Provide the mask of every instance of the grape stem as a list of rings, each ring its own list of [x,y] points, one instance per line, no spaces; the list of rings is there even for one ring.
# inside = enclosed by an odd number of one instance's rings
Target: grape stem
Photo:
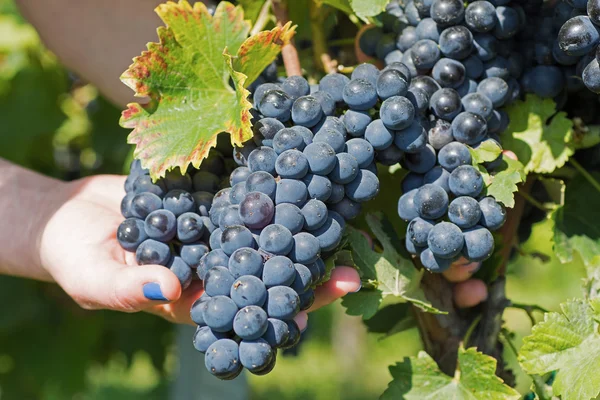
[[[546,206],[534,198],[528,193],[524,192],[518,192],[518,194],[522,197],[529,203],[533,206],[546,213],[553,210],[552,209],[552,208]]]
[[[533,314],[534,311],[538,311],[544,313],[548,313],[549,311],[540,306],[534,305],[529,305],[511,302],[510,307],[520,309],[526,312],[532,324],[532,326],[536,324],[537,322]]]
[[[309,7],[310,22],[313,46],[313,57],[314,63],[317,68],[323,69],[327,73],[335,72],[335,61],[333,61],[329,55],[326,36],[323,30],[324,22],[326,15],[321,5],[314,1],[309,1],[308,5]]]
[[[302,70],[297,50],[294,43],[293,38],[289,43],[283,47],[281,52],[287,76],[302,76]],[[284,26],[289,20],[287,6],[284,0],[274,0],[272,4],[273,14],[275,15],[278,26]]]
[[[576,169],[599,193],[600,191],[600,183],[587,171],[585,169],[576,159],[572,158],[569,161],[572,166]]]

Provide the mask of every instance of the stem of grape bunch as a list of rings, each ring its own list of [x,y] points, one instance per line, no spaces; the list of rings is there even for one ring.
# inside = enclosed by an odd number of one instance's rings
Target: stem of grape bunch
[[[302,76],[302,70],[297,50],[292,39],[289,44],[282,47],[281,52],[287,76]],[[282,26],[289,22],[288,10],[287,7],[286,0],[274,0],[272,4],[273,13],[276,18],[278,26]]]

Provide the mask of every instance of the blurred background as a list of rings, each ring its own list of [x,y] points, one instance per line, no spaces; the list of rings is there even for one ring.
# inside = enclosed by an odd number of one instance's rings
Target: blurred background
[[[195,352],[190,339],[177,347],[175,326],[153,316],[142,314],[134,315],[80,310],[57,286],[8,277],[0,277],[0,399],[148,400],[173,398],[170,388],[180,375],[180,355]],[[0,156],[44,174],[68,180],[99,173],[121,173],[130,155],[130,148],[126,143],[127,131],[118,126],[120,111],[99,95],[96,89],[65,70],[54,56],[44,49],[34,29],[21,18],[11,0],[0,0]],[[385,338],[367,331],[360,318],[347,316],[339,303],[311,315],[309,328],[298,350],[280,357],[275,372],[263,377],[247,376],[251,399],[353,400],[376,399],[384,390],[390,378],[388,366],[418,352],[420,348],[418,332],[413,329]],[[584,269],[579,260],[563,265],[552,255],[551,222],[537,218],[530,209],[521,233],[523,240],[509,267],[508,297],[518,303],[539,302],[543,307],[553,310],[565,299],[578,296]],[[506,326],[516,332],[515,343],[519,346],[522,337],[530,332],[531,322],[523,310],[507,309]],[[524,394],[531,385],[518,368],[513,354],[507,349],[507,357],[518,376],[519,390]],[[203,368],[199,355],[185,363],[187,380]],[[200,392],[195,398],[206,399]]]

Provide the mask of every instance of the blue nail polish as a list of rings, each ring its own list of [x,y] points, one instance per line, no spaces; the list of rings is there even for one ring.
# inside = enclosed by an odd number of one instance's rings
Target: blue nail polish
[[[159,284],[154,282],[152,282],[144,284],[143,289],[144,296],[149,300],[168,301],[168,299],[164,297]]]

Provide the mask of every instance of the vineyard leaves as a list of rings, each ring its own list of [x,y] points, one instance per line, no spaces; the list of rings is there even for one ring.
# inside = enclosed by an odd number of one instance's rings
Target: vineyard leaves
[[[458,351],[457,369],[453,378],[441,371],[434,360],[426,353],[422,351],[415,357],[405,358],[403,362],[390,367],[390,372],[393,378],[387,389],[381,397],[381,400],[398,400],[445,399],[468,400],[477,399],[500,400],[516,400],[521,398],[520,394],[495,375],[497,361],[491,357],[479,352],[474,348],[465,349],[460,347]]]
[[[563,263],[572,261],[574,252],[579,253],[586,265],[600,265],[600,210],[597,206],[597,200],[600,193],[581,175],[566,184],[564,205],[556,210],[552,215],[555,222],[554,235],[554,252]],[[593,174],[596,179],[600,179],[600,174]]]
[[[502,141],[504,148],[513,151],[525,166],[525,172],[550,173],[563,166],[574,152],[573,135],[573,123],[564,112],[556,112],[556,105],[552,99],[542,99],[534,95],[527,95],[525,101],[517,101],[506,108],[510,118],[510,123],[507,129],[502,135]]]
[[[470,149],[474,166],[476,166],[482,174],[487,187],[487,195],[491,196],[508,207],[514,207],[514,193],[518,191],[518,187],[516,185],[524,181],[526,177],[523,166],[520,162],[504,156],[497,167],[495,167],[493,173],[489,173],[483,164],[494,161],[500,155],[502,150],[495,140],[486,140],[474,149]]]
[[[216,135],[224,130],[230,133],[232,143],[239,145],[252,136],[249,93],[244,86],[250,83],[245,74],[234,69],[238,68],[255,78],[276,56],[294,33],[289,24],[257,35],[246,40],[250,27],[249,21],[244,21],[243,9],[226,2],[220,2],[213,17],[201,2],[195,3],[193,7],[185,0],[178,3],[171,2],[160,5],[155,11],[168,26],[158,28],[160,43],[149,43],[147,51],[142,53],[122,76],[122,81],[135,90],[137,97],[150,97],[150,103],[146,105],[131,103],[122,115],[121,122],[123,127],[134,129],[128,137],[128,142],[136,145],[135,157],[141,159],[143,166],[149,169],[152,177],[156,179],[164,175],[167,170],[178,167],[184,172],[190,163],[197,168],[216,142]]]
[[[597,373],[600,367],[600,335],[598,331],[598,323],[600,319],[600,299],[588,301],[581,299],[574,299],[561,304],[561,312],[553,312],[545,314],[544,321],[535,325],[532,330],[532,334],[523,340],[523,345],[519,353],[519,361],[523,369],[530,374],[544,374],[555,370],[559,370],[552,388],[555,395],[565,400],[580,400],[594,398],[600,393],[600,380]]]
[[[369,319],[375,315],[384,299],[389,296],[393,296],[397,302],[409,302],[426,312],[443,313],[428,302],[419,286],[424,271],[417,271],[409,259],[401,257],[394,247],[393,243],[400,243],[399,239],[390,237],[394,229],[386,229],[385,222],[380,214],[370,214],[365,217],[369,226],[374,235],[382,245],[383,251],[379,253],[371,249],[368,241],[360,231],[349,227],[348,239],[352,246],[352,257],[359,270],[363,282],[367,282],[369,287],[365,287],[358,293],[346,295],[341,303],[347,308],[347,313],[351,315],[362,315],[364,319]]]
[[[390,0],[372,0],[368,1],[362,0],[315,0],[315,1],[333,6],[348,14],[354,13],[358,16],[363,19],[377,15],[383,11]]]

